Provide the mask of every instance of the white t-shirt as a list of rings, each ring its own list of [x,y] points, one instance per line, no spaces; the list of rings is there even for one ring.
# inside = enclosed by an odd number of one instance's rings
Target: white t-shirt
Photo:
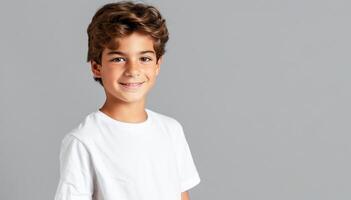
[[[145,109],[148,115],[147,120],[140,123],[129,123],[115,120],[99,110],[92,112],[75,128],[65,135],[61,143],[60,156],[60,178],[54,200],[181,200],[181,192],[186,191],[200,183],[200,178],[192,157],[182,126],[176,119],[156,112],[149,109]]]

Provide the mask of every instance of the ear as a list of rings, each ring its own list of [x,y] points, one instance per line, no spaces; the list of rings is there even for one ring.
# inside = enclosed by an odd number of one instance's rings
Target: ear
[[[163,61],[163,57],[162,55],[159,59],[157,64],[156,65],[156,76],[159,74],[160,70],[160,65],[161,65]]]
[[[102,66],[93,60],[91,62],[91,69],[94,77],[99,78],[101,78],[101,68]]]

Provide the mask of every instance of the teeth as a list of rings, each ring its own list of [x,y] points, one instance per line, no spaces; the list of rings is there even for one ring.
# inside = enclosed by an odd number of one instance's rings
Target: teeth
[[[134,86],[142,84],[143,83],[121,83],[121,84],[130,86]]]

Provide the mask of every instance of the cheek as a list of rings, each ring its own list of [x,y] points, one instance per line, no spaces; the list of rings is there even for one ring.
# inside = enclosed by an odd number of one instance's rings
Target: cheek
[[[104,76],[106,80],[110,80],[114,79],[113,80],[119,77],[121,73],[121,71],[115,68],[106,68],[103,73]]]
[[[154,69],[148,69],[150,70],[145,70],[145,75],[150,79],[154,79],[156,76],[156,70]]]

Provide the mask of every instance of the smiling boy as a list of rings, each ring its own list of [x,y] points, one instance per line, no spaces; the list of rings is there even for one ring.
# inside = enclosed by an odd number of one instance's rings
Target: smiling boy
[[[199,184],[200,178],[192,157],[182,126],[176,119],[149,109],[145,108],[147,94],[154,85],[159,72],[165,50],[165,45],[168,40],[168,32],[165,22],[158,10],[153,6],[142,3],[135,3],[128,1],[106,4],[96,12],[87,30],[89,39],[88,60],[91,64],[91,68],[94,78],[104,88],[106,99],[102,107],[86,116],[83,121],[63,138],[60,151],[60,178],[54,200],[189,200],[188,190]]]

